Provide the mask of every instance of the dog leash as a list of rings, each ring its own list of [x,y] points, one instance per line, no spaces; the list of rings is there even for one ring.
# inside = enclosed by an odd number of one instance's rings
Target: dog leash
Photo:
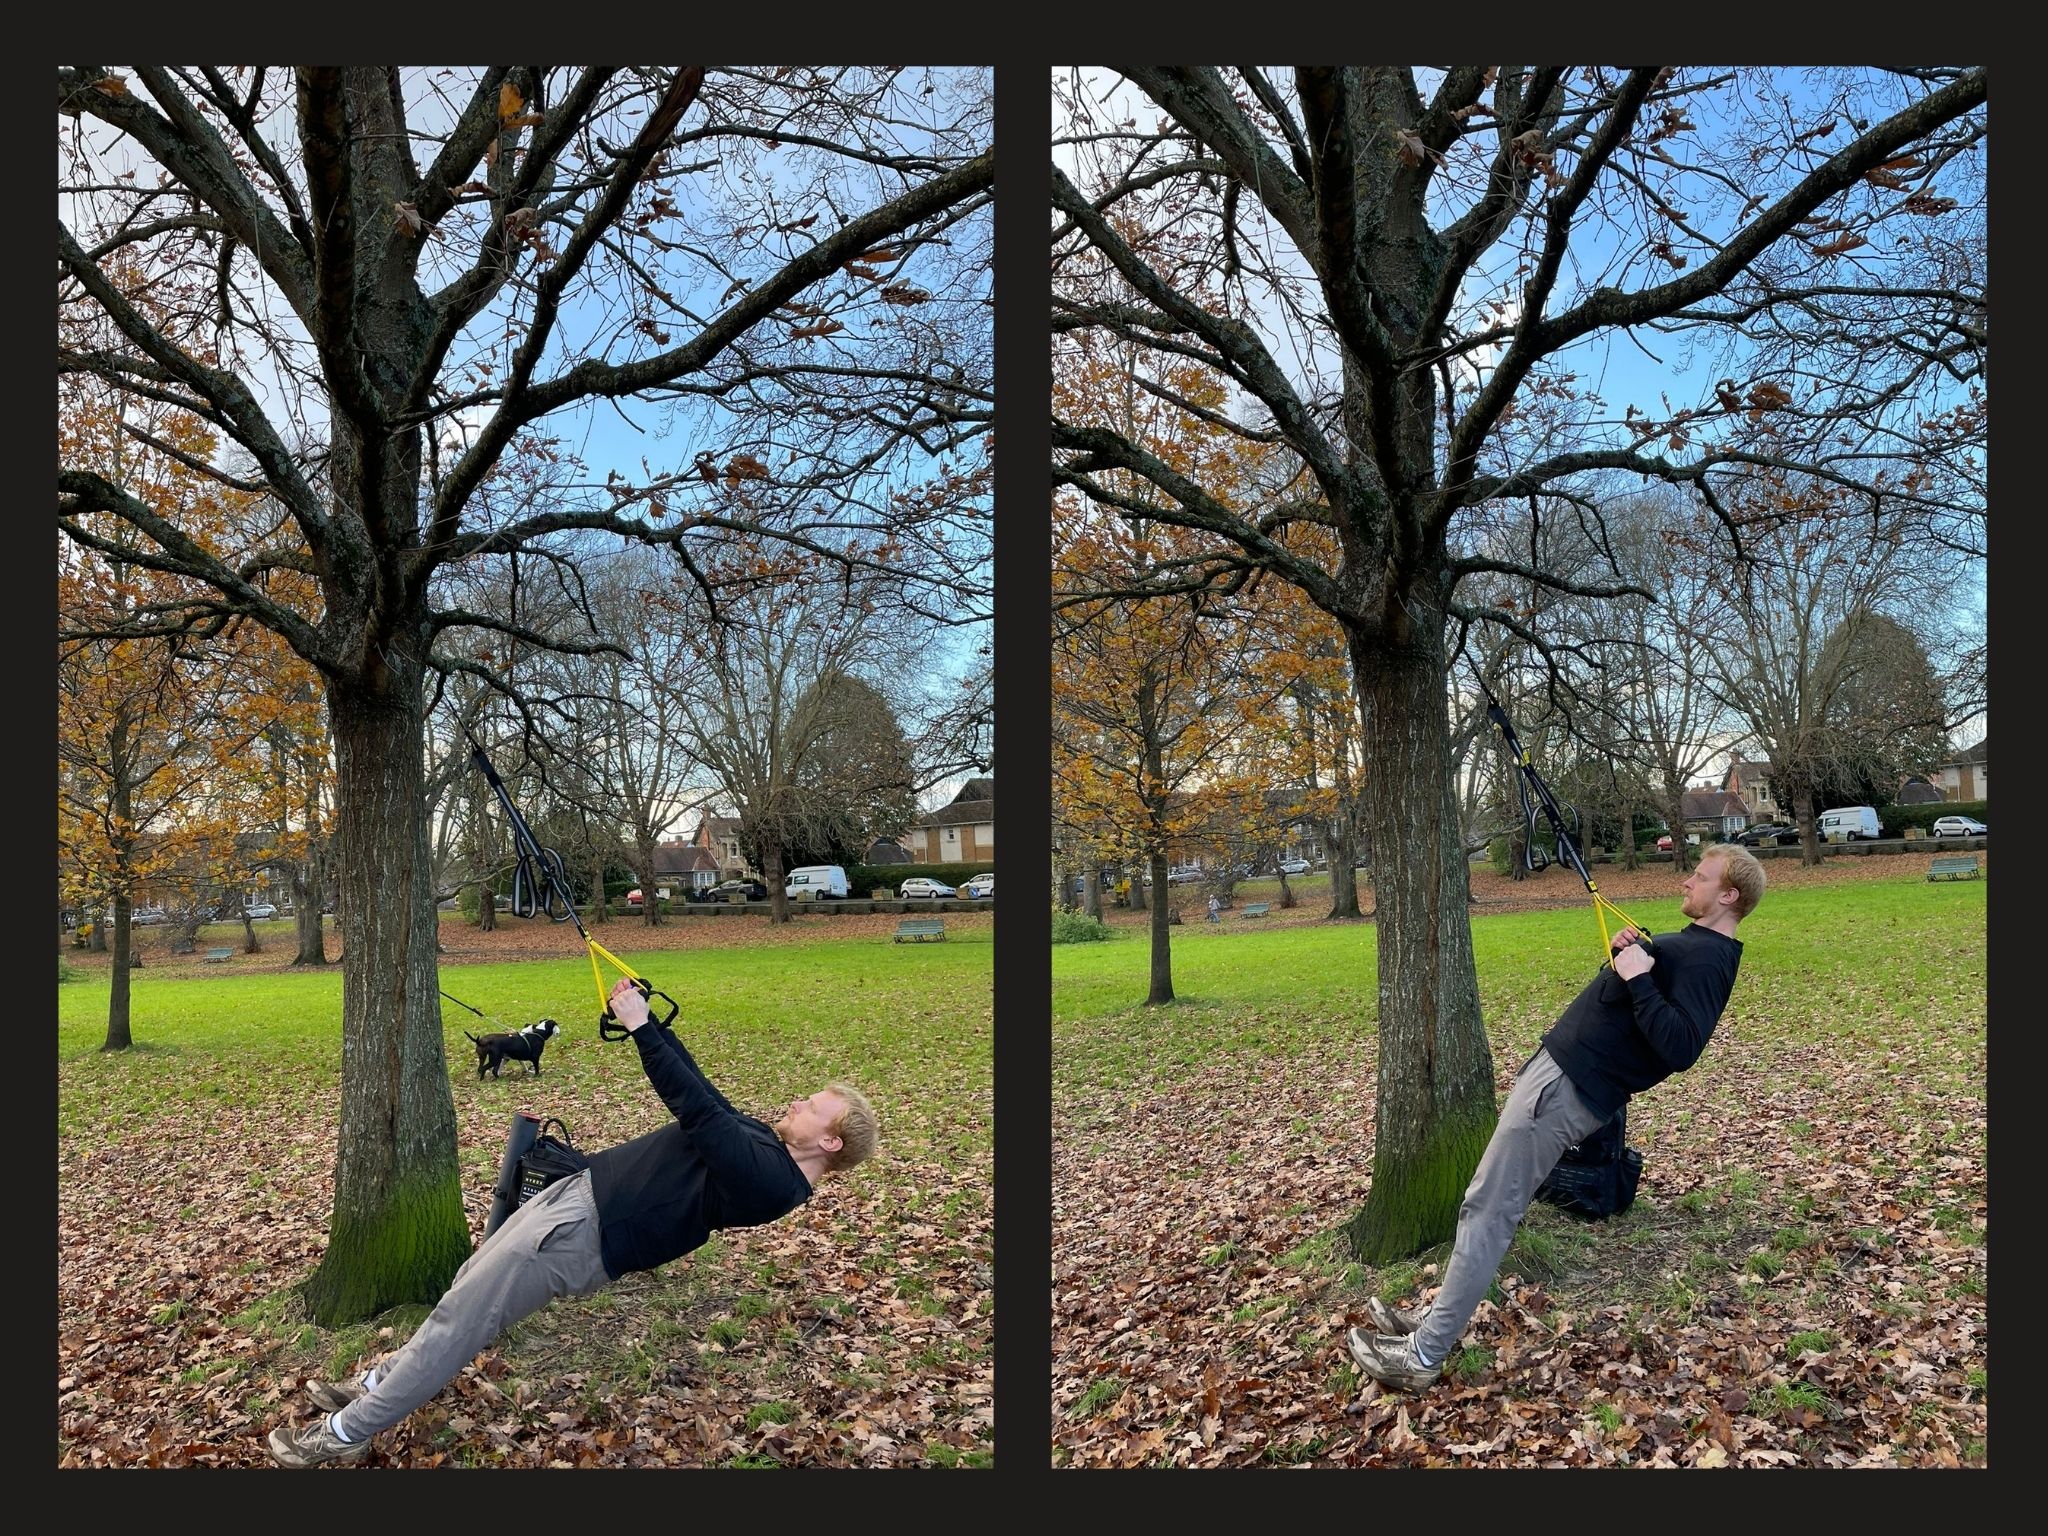
[[[565,866],[557,851],[541,848],[473,732],[469,733],[475,766],[483,773],[508,816],[519,858],[514,879],[513,916],[529,917],[545,911],[554,922],[573,921],[586,945],[601,1011],[598,1023],[600,1038],[609,1041],[624,1040],[631,1034],[615,1017],[599,967],[600,957],[632,982],[650,1004],[650,1022],[666,1028],[678,1014],[678,1004],[590,936],[582,923],[569,892]],[[651,1007],[656,999],[667,1004],[666,1016],[655,1018]]]
[[[442,997],[491,1024],[497,1025],[502,1032],[509,1034],[521,1033],[494,1016],[487,1013],[454,997],[443,990],[437,989]]]

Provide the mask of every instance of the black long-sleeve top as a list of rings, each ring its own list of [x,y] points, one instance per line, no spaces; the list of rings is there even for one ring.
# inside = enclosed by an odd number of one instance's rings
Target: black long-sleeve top
[[[1610,1118],[1631,1096],[1694,1064],[1703,1053],[1731,993],[1740,963],[1742,943],[1711,929],[1694,923],[1679,932],[1654,938],[1655,963],[1648,972],[1627,980],[1605,966],[1543,1037],[1542,1043],[1591,1108]]]
[[[796,1208],[811,1196],[812,1185],[769,1125],[737,1111],[707,1079],[673,1033],[650,1023],[632,1032],[647,1079],[675,1117],[673,1121],[641,1137],[594,1153],[590,1159],[604,1266],[614,1279],[632,1270],[650,1269],[699,1247],[714,1229],[765,1224]]]

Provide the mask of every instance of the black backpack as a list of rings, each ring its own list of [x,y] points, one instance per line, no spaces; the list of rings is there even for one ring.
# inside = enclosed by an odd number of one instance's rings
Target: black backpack
[[[1536,1191],[1536,1197],[1573,1214],[1598,1220],[1628,1210],[1635,1196],[1642,1166],[1641,1154],[1626,1146],[1626,1104],[1613,1117],[1578,1143],[1568,1147],[1553,1170]]]

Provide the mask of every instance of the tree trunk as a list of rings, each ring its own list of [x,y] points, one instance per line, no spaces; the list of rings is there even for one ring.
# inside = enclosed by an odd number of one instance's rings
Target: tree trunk
[[[1676,869],[1682,873],[1690,868],[1682,800],[1682,788],[1674,789],[1667,787],[1664,813],[1671,830],[1673,862]]]
[[[603,853],[593,848],[591,852],[591,878],[590,923],[593,927],[608,920],[608,898],[605,886],[605,861]],[[643,901],[646,893],[643,887]]]
[[[95,940],[105,940],[107,928],[112,927],[112,968],[107,1032],[102,1051],[126,1050],[132,1045],[130,959],[132,942],[129,854],[133,843],[122,840],[114,850],[115,889],[106,920],[93,926]],[[133,827],[132,794],[126,770],[125,734],[115,745],[115,771],[111,809],[117,827]]]
[[[1363,917],[1359,900],[1355,867],[1359,861],[1354,815],[1341,812],[1328,829],[1331,904],[1328,920]],[[1340,782],[1339,794],[1346,793]]]
[[[1362,918],[1355,872],[1358,856],[1358,805],[1349,765],[1351,732],[1346,721],[1333,731],[1332,784],[1338,804],[1330,831],[1330,862],[1331,920]]]
[[[1150,983],[1146,1004],[1150,1005],[1170,1003],[1174,1000],[1171,970],[1169,926],[1171,905],[1167,886],[1168,864],[1163,846],[1152,852],[1149,860],[1155,895],[1151,913],[1151,948]]]
[[[1090,863],[1084,874],[1084,894],[1083,909],[1088,916],[1098,921],[1102,920],[1103,915],[1101,874],[1099,865]]]
[[[325,884],[326,848],[316,834],[305,858],[291,865],[291,885],[295,924],[296,953],[293,966],[323,966],[327,963],[324,951],[324,924],[321,893]]]
[[[342,1099],[333,1215],[326,1255],[303,1289],[313,1317],[327,1327],[360,1320],[403,1302],[435,1302],[471,1250],[456,1157],[456,1124],[441,1020],[422,752],[421,636],[399,632],[384,641],[382,666],[362,686],[329,685],[331,722],[337,765],[340,924],[348,939],[343,957]]]
[[[771,922],[785,925],[791,920],[784,868],[785,851],[780,838],[771,835],[763,837],[763,879],[768,888],[771,902]],[[643,905],[650,899],[643,886]]]
[[[1129,909],[1135,912],[1143,912],[1148,910],[1144,879],[1145,870],[1141,867],[1127,869],[1129,881]]]
[[[131,904],[127,894],[117,894],[112,904],[112,969],[107,1033],[101,1051],[125,1050],[131,1047],[131,989],[130,962],[133,940],[130,916]],[[117,808],[125,814],[125,807],[118,804],[127,797],[123,794],[117,796]]]
[[[1289,884],[1288,876],[1284,870],[1279,870],[1280,892],[1280,907],[1284,910],[1293,908],[1296,904],[1296,899]]]
[[[1346,1227],[1355,1250],[1369,1264],[1402,1257],[1453,1237],[1461,1198],[1497,1121],[1491,1058],[1480,1012],[1446,718],[1442,626],[1426,611],[1399,640],[1352,631],[1353,662],[1366,706],[1364,796],[1376,867],[1379,1044],[1373,1179],[1366,1203]]]
[[[656,857],[656,840],[650,837],[642,837],[635,840],[635,854],[641,894],[641,905],[645,924],[650,927],[657,926],[660,921],[653,871]],[[778,921],[786,921],[786,911],[778,907]],[[602,890],[602,878],[600,873],[598,890]]]
[[[1817,824],[1818,816],[1815,793],[1810,789],[1800,789],[1793,793],[1792,800],[1795,810],[1795,819],[1800,831],[1803,867],[1817,867],[1823,862]]]

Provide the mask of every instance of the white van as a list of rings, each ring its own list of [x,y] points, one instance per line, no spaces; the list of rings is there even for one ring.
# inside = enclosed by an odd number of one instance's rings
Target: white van
[[[1878,840],[1881,835],[1878,815],[1874,808],[1865,805],[1824,810],[1819,819],[1817,829],[1819,841],[1834,842],[1860,840]]]
[[[850,894],[849,880],[843,867],[836,865],[798,867],[786,877],[785,895],[791,899],[847,898]]]

